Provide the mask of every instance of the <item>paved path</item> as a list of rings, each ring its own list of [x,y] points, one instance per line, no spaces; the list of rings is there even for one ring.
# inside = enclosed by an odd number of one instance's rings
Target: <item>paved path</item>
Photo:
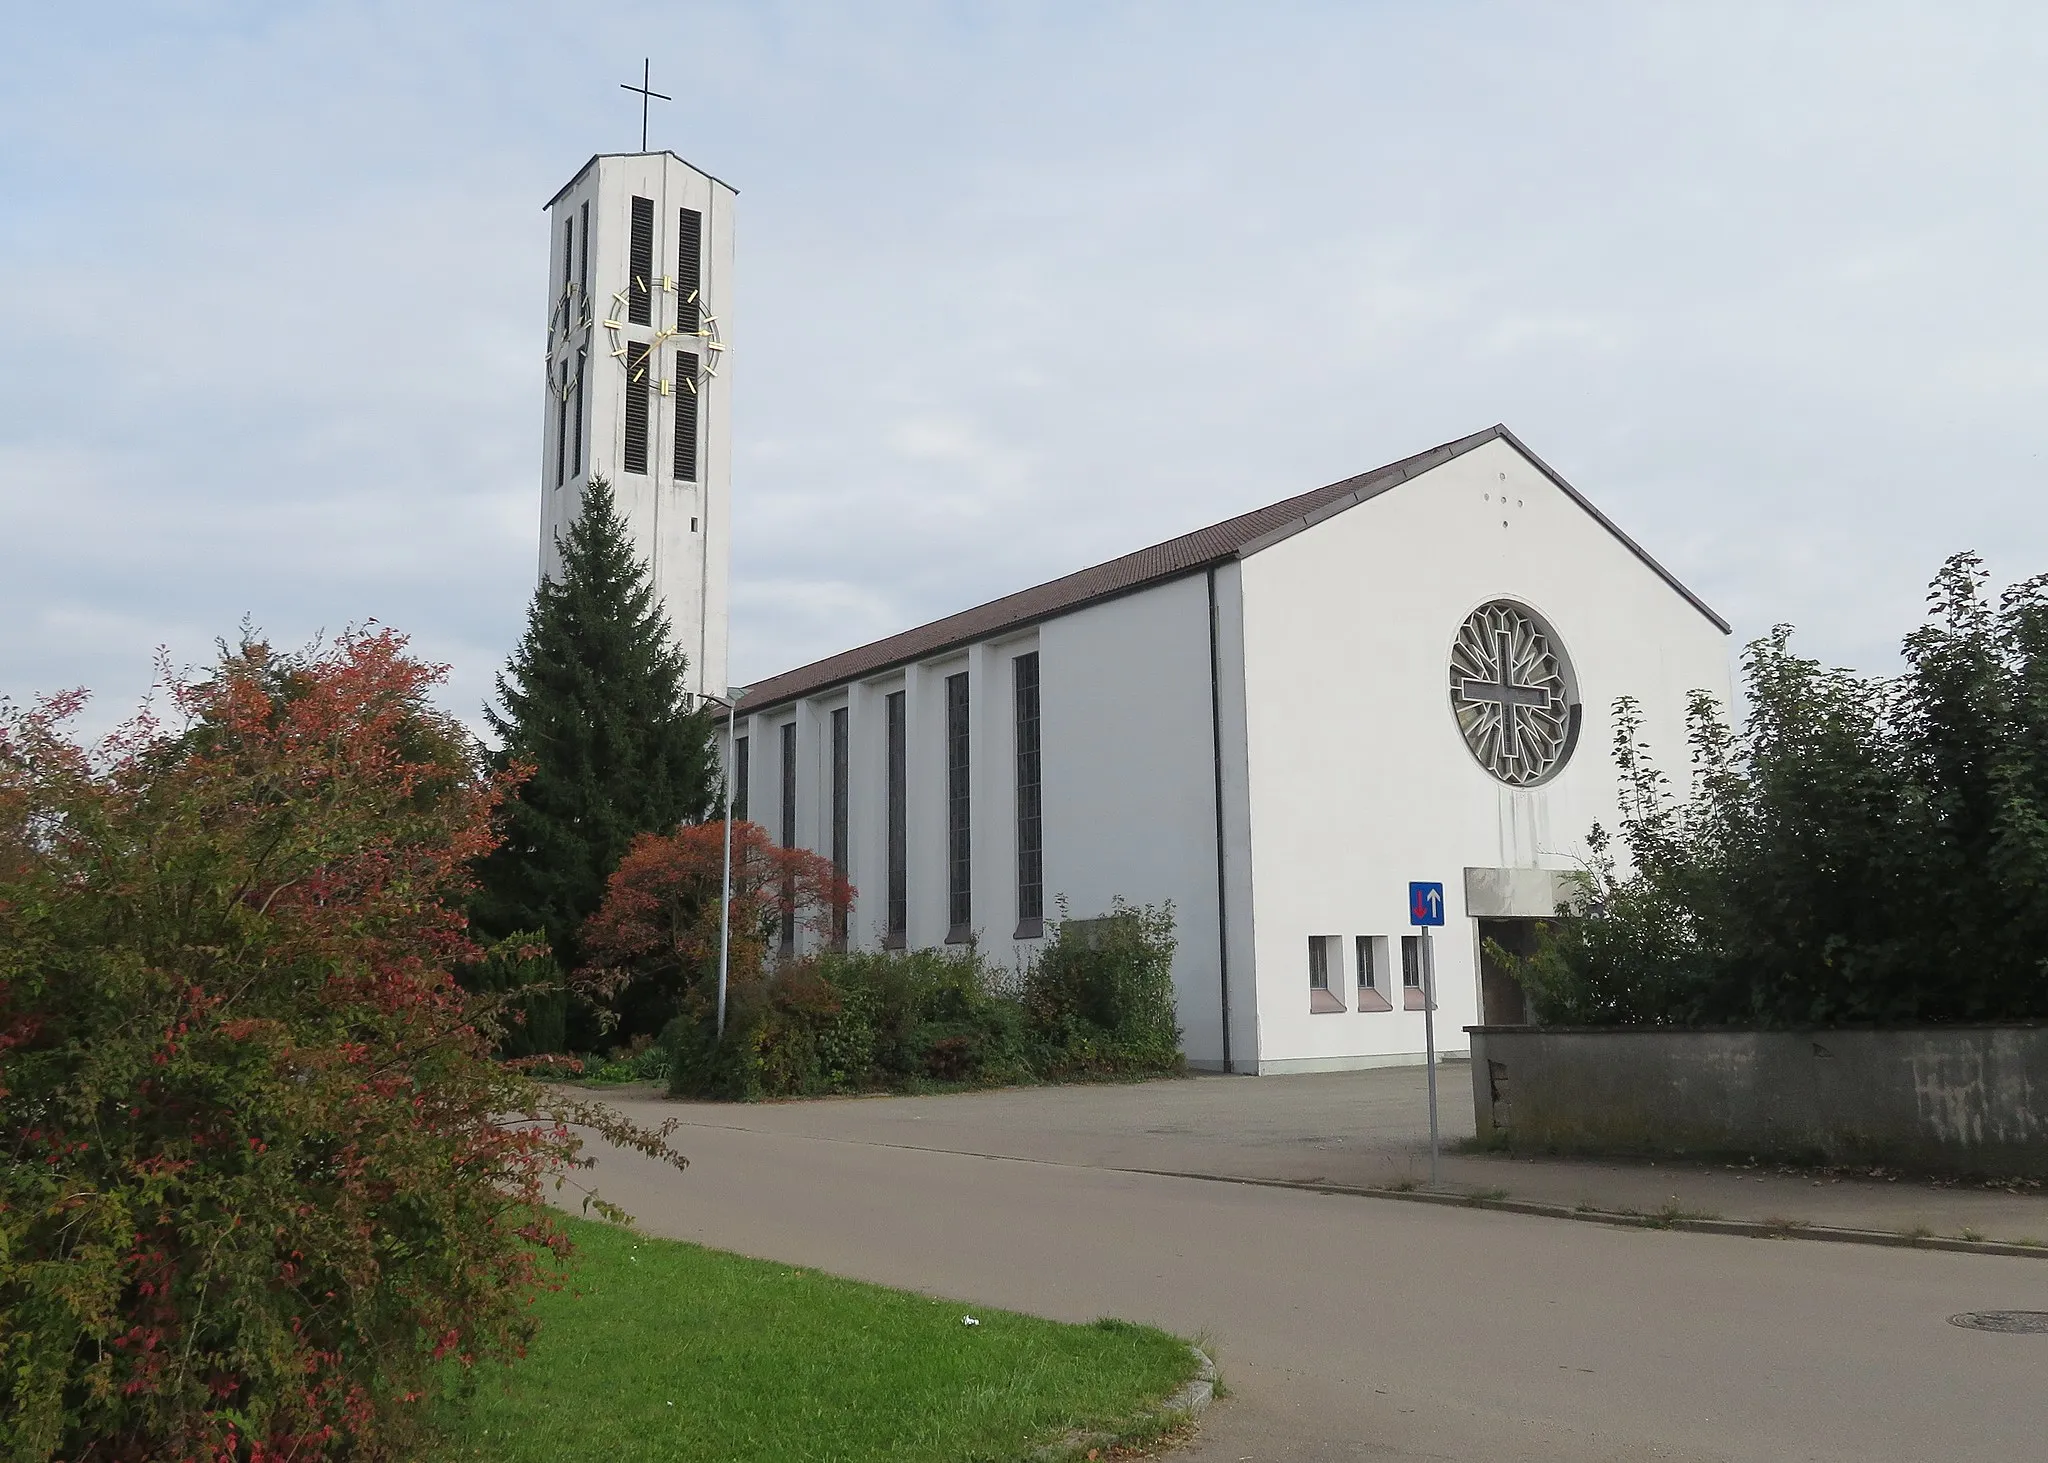
[[[696,1120],[680,1137],[694,1164],[680,1176],[631,1155],[607,1154],[598,1181],[651,1231],[965,1300],[1079,1321],[1111,1313],[1210,1338],[1234,1396],[1212,1412],[1188,1462],[1423,1458],[1486,1460],[2003,1460],[2042,1457],[2048,1432],[2048,1337],[1979,1334],[1945,1324],[1952,1312],[1998,1307],[2048,1310],[2048,1262],[1642,1231],[1119,1171],[1077,1163],[994,1158],[786,1129],[850,1121],[832,1111],[868,1107],[863,1124],[933,1124],[912,1100],[744,1109],[622,1101],[641,1116],[680,1114]]]
[[[1257,1079],[1214,1077],[1120,1085],[1047,1087],[912,1098],[866,1098],[771,1104],[661,1104],[662,1112],[701,1125],[1118,1169],[1366,1186],[1427,1182],[1429,1173],[1424,1075],[1415,1067]],[[1850,1228],[2048,1242],[2048,1192],[2014,1193],[1973,1187],[1697,1165],[1604,1164],[1447,1153],[1442,1170],[1446,1187],[1556,1204],[1651,1214],[1671,1206],[1690,1214],[1758,1221],[1792,1220]],[[1472,1136],[1469,1063],[1454,1063],[1440,1074],[1440,1107],[1446,1144]]]

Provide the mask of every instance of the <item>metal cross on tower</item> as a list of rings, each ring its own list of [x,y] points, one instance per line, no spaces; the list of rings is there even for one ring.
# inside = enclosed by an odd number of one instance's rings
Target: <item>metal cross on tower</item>
[[[1460,685],[1460,693],[1467,702],[1493,702],[1499,707],[1503,751],[1510,756],[1516,755],[1518,735],[1516,710],[1518,706],[1547,707],[1552,699],[1547,688],[1517,682],[1514,678],[1514,659],[1511,633],[1504,631],[1496,633],[1497,656],[1494,680],[1466,679]]]
[[[638,88],[628,83],[620,84],[621,88],[641,95],[643,112],[641,150],[644,154],[647,150],[648,124],[648,106],[650,99],[672,100],[668,95],[652,92],[650,88],[651,78],[651,60],[643,57],[643,82]]]

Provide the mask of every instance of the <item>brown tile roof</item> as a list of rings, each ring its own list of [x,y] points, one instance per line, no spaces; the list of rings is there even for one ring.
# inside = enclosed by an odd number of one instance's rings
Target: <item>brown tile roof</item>
[[[1725,633],[1729,625],[1674,578],[1500,424],[1374,470],[1253,511],[783,673],[744,688],[740,708],[753,713],[1036,623],[1087,605],[1190,574],[1261,549],[1497,438],[1515,447]]]

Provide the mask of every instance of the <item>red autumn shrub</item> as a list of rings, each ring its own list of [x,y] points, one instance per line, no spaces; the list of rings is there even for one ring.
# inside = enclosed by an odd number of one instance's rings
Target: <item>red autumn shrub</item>
[[[580,977],[581,987],[619,1013],[626,1032],[655,1034],[697,1001],[713,1000],[720,941],[720,901],[725,859],[725,824],[714,822],[682,827],[672,835],[639,835],[610,878],[602,906],[584,926],[581,939],[591,961]],[[784,922],[828,934],[835,912],[849,909],[854,891],[829,860],[807,850],[777,846],[757,823],[733,824],[730,980],[735,986],[758,984],[770,953],[779,947]]]
[[[493,844],[492,812],[503,791],[467,734],[426,700],[440,672],[406,656],[402,636],[379,631],[293,658],[256,646],[225,655],[209,679],[168,687],[181,727],[140,720],[93,750],[64,731],[80,696],[0,713],[0,1407],[0,1456],[8,1460],[304,1460],[411,1456],[422,1402],[446,1362],[516,1355],[530,1333],[527,1302],[566,1245],[540,1205],[548,1184],[579,1163],[572,1122],[669,1157],[663,1134],[629,1131],[601,1111],[562,1103],[493,1059],[495,1007],[461,992],[449,972],[478,958],[463,913],[472,863]]]

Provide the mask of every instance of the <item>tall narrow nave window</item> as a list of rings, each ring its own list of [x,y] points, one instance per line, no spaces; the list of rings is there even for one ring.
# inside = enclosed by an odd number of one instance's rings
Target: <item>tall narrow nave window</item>
[[[586,201],[580,207],[580,222],[581,228],[578,243],[577,276],[578,308],[583,319],[589,319],[588,293],[589,223],[590,202]]]
[[[897,690],[886,697],[887,866],[886,875],[887,900],[886,935],[890,947],[901,948],[907,939],[908,910],[907,732],[906,692]]]
[[[699,329],[701,274],[702,215],[698,210],[682,209],[679,216],[677,287],[678,307],[677,332],[694,333]]]
[[[698,376],[699,356],[693,352],[678,350],[676,360],[676,412],[673,472],[678,482],[696,482],[698,474],[698,439],[700,415],[700,398]]]
[[[584,418],[585,414],[585,377],[587,366],[587,351],[579,350],[576,363],[572,397],[573,427],[573,449],[571,455],[571,476],[581,477],[585,470]]]
[[[1016,792],[1018,938],[1035,936],[1040,930],[1043,914],[1042,804],[1040,734],[1039,656],[1033,652],[1016,657],[1013,663],[1013,689]]]
[[[749,741],[748,736],[739,736],[735,742],[732,799],[732,817],[735,824],[748,819]]]
[[[631,221],[628,290],[630,323],[644,325],[651,324],[651,293],[654,264],[653,244],[654,206],[652,199],[635,196],[631,202]]]
[[[945,678],[945,701],[947,764],[946,786],[949,907],[949,942],[965,940],[972,935],[970,802],[969,677],[965,672]]]
[[[645,342],[629,342],[627,346],[627,363],[625,386],[625,425],[622,464],[624,472],[643,475],[648,472],[649,422],[649,405],[654,363],[651,345]]]
[[[797,810],[797,727],[793,720],[780,728],[781,774],[780,841],[784,848],[796,846]],[[781,899],[780,945],[783,952],[793,952],[795,940],[795,887],[792,875],[784,878]]]
[[[850,851],[849,788],[849,710],[843,706],[831,712],[831,857],[835,871],[843,881],[847,874]],[[835,904],[832,916],[833,944],[842,950],[847,944],[849,911],[845,903]]]

